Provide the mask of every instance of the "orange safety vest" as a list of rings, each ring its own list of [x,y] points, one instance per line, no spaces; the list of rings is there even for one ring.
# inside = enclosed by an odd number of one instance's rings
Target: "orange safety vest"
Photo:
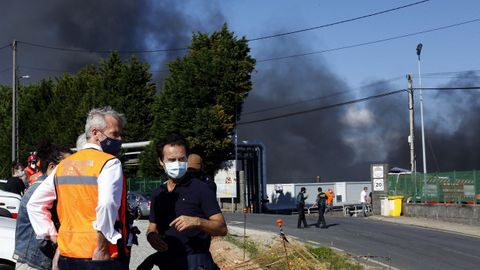
[[[27,166],[24,170],[27,180],[28,179],[33,175],[36,173],[37,173],[37,171],[28,166],[28,168]]]
[[[327,204],[332,204],[333,202],[334,197],[334,193],[332,192],[326,192],[327,200]]]
[[[110,160],[114,159],[114,156],[94,149],[83,149],[65,159],[58,165],[55,177],[55,185],[57,196],[57,211],[60,224],[60,228],[58,232],[58,244],[60,255],[72,258],[83,258],[87,259],[92,258],[93,253],[97,245],[97,232],[93,227],[93,223],[96,219],[96,209],[98,202],[98,190],[97,179],[105,164]],[[123,181],[122,201],[119,210],[119,219],[121,224],[122,236],[122,242],[126,237],[126,182],[124,176]],[[117,245],[110,244],[109,251],[111,258],[118,258],[118,250]]]

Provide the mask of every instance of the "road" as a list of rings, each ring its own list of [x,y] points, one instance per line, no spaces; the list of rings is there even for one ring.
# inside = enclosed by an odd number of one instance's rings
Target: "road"
[[[341,249],[355,256],[375,256],[375,260],[399,269],[420,269],[425,270],[432,269],[480,269],[480,238],[424,228],[384,222],[367,218],[343,216],[326,216],[328,229],[318,229],[312,225],[316,222],[316,215],[307,216],[307,220],[312,226],[306,229],[296,229],[297,215],[278,215],[248,214],[247,219],[247,228],[277,232],[276,221],[278,217],[282,217],[284,224],[284,232],[288,235],[294,236],[303,241]],[[243,214],[237,214],[225,213],[227,223],[234,224],[243,222]]]

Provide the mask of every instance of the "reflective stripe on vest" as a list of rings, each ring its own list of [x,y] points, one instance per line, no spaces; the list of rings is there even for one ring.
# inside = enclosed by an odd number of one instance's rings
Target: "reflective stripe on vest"
[[[93,149],[84,149],[66,158],[58,165],[55,177],[55,184],[57,195],[57,210],[60,223],[60,228],[58,234],[58,246],[60,251],[60,255],[73,258],[91,258],[96,246],[97,240],[96,231],[93,227],[93,223],[96,219],[96,209],[98,202],[98,190],[97,179],[104,166],[107,162],[115,157],[109,154]],[[112,258],[117,248],[110,248]]]

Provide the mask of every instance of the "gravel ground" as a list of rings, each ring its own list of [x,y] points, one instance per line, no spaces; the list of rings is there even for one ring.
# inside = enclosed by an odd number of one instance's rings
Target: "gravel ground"
[[[139,244],[138,246],[134,245],[132,248],[132,254],[130,264],[130,269],[136,269],[141,262],[151,254],[155,252],[155,251],[150,245],[147,241],[145,235],[148,225],[148,219],[142,219],[144,220],[139,220],[135,221],[134,225],[138,227],[140,229],[141,233],[138,237]],[[157,269],[159,268],[155,268],[153,269]]]
[[[222,266],[231,266],[229,268],[236,263],[241,262],[243,258],[243,250],[222,239],[221,237],[216,237],[212,242],[211,252],[217,263],[223,268]],[[134,221],[134,225],[140,229],[141,233],[139,236],[139,246],[134,245],[132,249],[132,255],[130,265],[130,269],[135,270],[150,254],[156,252],[147,241],[145,235],[148,224],[148,219]],[[254,239],[258,243],[262,244],[266,247],[272,244],[274,240],[278,237],[278,234],[262,231],[250,229],[247,229],[246,233],[250,239]],[[227,224],[230,234],[239,236],[243,235],[243,227],[238,224]],[[228,263],[221,260],[227,258]],[[154,269],[158,269],[156,266]]]

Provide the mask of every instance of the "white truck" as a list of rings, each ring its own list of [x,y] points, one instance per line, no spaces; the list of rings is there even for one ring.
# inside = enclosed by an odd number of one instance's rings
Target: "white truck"
[[[364,187],[367,187],[370,191],[372,186],[371,181],[362,181],[358,182],[336,182],[314,183],[299,183],[277,184],[267,184],[267,193],[269,202],[267,206],[267,210],[274,212],[288,212],[296,209],[296,197],[300,191],[301,187],[306,187],[306,194],[308,197],[306,201],[306,208],[310,207],[315,202],[318,191],[318,187],[322,187],[323,192],[326,192],[330,187],[335,194],[333,202],[333,207],[346,207],[360,204],[360,194]]]

